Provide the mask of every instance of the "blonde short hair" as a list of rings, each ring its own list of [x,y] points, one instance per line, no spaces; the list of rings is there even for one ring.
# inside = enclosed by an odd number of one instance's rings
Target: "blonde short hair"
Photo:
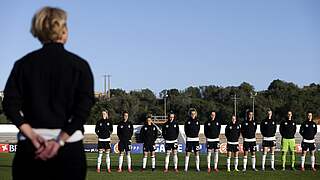
[[[189,115],[191,115],[191,112],[195,112],[197,117],[198,113],[196,109],[194,108],[190,108],[189,111]]]
[[[33,16],[31,30],[32,35],[37,38],[43,43],[54,42],[60,39],[65,32],[65,30],[67,27],[66,23],[67,19],[67,13],[63,10],[59,8],[51,7],[44,7],[41,9]]]

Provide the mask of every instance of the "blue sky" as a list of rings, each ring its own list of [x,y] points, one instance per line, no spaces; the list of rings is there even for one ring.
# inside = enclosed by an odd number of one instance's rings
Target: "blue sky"
[[[1,2],[0,11],[0,21],[1,25],[0,36],[0,90],[4,88],[8,76],[14,62],[29,52],[41,47],[40,43],[29,32],[31,19],[34,13],[40,8],[47,5],[60,7],[68,11],[68,23],[70,34],[66,48],[86,59],[90,64],[95,77],[95,91],[103,91],[103,74],[111,74],[112,88],[119,88],[130,90],[149,88],[157,94],[164,89],[174,88],[183,89],[189,86],[211,85],[228,86],[236,86],[245,81],[255,86],[257,90],[266,89],[272,80],[280,79],[296,83],[300,86],[307,85],[311,83],[320,83],[319,73],[320,65],[320,1],[314,0],[240,0],[226,0],[222,1],[214,0],[157,0],[71,1],[44,1],[32,0],[24,1],[9,0]]]

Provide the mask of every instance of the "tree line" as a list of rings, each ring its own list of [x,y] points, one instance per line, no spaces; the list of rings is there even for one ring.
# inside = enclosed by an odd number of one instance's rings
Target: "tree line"
[[[269,107],[272,110],[277,123],[285,119],[288,111],[292,111],[294,120],[299,124],[306,119],[306,113],[310,111],[316,117],[320,117],[320,84],[313,83],[309,85],[300,88],[294,83],[281,80],[273,80],[270,84],[267,90],[255,91],[254,86],[246,82],[241,83],[239,86],[232,86],[224,87],[211,85],[209,86],[189,87],[183,90],[173,89],[164,90],[160,92],[160,96],[166,93],[167,108],[167,112],[172,111],[176,114],[179,123],[183,124],[187,117],[189,108],[196,108],[198,112],[198,117],[201,123],[203,123],[208,120],[211,111],[216,111],[218,119],[224,124],[231,120],[231,116],[234,112],[234,102],[233,98],[236,93],[237,97],[237,115],[238,119],[242,120],[246,117],[246,112],[252,110],[253,99],[250,97],[252,92],[256,92],[255,101],[255,119],[259,124],[266,116],[266,112]],[[164,98],[159,98],[149,89],[136,90],[128,92],[121,89],[111,89],[111,98],[109,99],[104,96],[96,97],[96,103],[93,107],[89,118],[86,124],[95,124],[98,119],[100,119],[102,110],[107,108],[114,123],[120,122],[122,111],[128,111],[130,120],[135,124],[142,124],[147,114],[160,115],[164,115]],[[1,104],[0,107],[0,123],[8,123],[3,114]]]
[[[181,124],[186,120],[189,108],[196,108],[198,112],[198,118],[202,124],[209,118],[210,111],[216,111],[218,119],[223,123],[229,122],[234,111],[234,105],[233,96],[236,94],[239,99],[237,101],[237,116],[242,120],[244,119],[248,110],[252,110],[252,98],[250,98],[252,92],[255,92],[254,86],[248,83],[244,82],[239,86],[231,86],[227,87],[213,86],[209,86],[189,87],[183,90],[173,89],[163,90],[159,95],[167,93],[167,112],[172,111],[176,114],[178,122]],[[266,116],[266,112],[268,108],[272,109],[275,118],[278,123],[285,118],[289,110],[293,112],[293,117],[299,124],[306,119],[306,113],[309,111],[313,113],[315,117],[320,115],[320,84],[313,83],[307,86],[300,88],[296,84],[279,80],[273,80],[270,84],[267,90],[257,91],[257,96],[255,96],[255,118],[258,123],[262,121]],[[145,119],[146,114],[150,113],[154,115],[164,115],[164,98],[157,98],[155,94],[149,89],[143,89],[139,91],[133,91],[127,92],[121,89],[112,89],[110,101],[103,97],[97,99],[97,102],[93,108],[88,124],[94,124],[100,116],[100,112],[103,108],[108,109],[114,121],[117,122],[121,119],[121,111],[128,111],[131,120],[136,124],[141,124]]]

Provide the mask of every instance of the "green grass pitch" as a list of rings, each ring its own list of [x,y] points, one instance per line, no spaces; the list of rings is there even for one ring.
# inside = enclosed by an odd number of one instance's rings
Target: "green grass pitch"
[[[223,180],[233,179],[242,180],[266,180],[270,179],[275,180],[282,179],[291,180],[295,179],[308,180],[315,180],[320,179],[320,170],[314,173],[310,170],[309,156],[307,156],[306,168],[305,172],[289,170],[289,166],[287,171],[281,171],[280,153],[276,154],[276,165],[277,171],[274,172],[269,169],[270,162],[267,160],[266,164],[268,169],[264,172],[262,171],[254,172],[250,170],[251,164],[250,158],[248,158],[248,169],[246,173],[240,172],[226,172],[226,158],[225,154],[220,154],[219,161],[219,165],[220,173],[213,173],[207,174],[206,155],[201,153],[201,172],[195,172],[195,164],[193,156],[190,157],[189,170],[186,174],[183,170],[184,168],[184,153],[179,153],[179,168],[180,172],[176,174],[172,170],[172,157],[170,160],[170,169],[169,173],[163,173],[164,159],[164,154],[162,153],[157,154],[157,158],[156,162],[157,168],[155,172],[152,172],[150,166],[152,160],[148,159],[148,171],[140,172],[142,161],[142,154],[138,154],[132,155],[133,167],[134,172],[129,174],[126,170],[122,173],[117,173],[116,171],[118,163],[118,155],[112,154],[111,158],[112,172],[111,174],[106,173],[105,168],[105,164],[103,164],[101,174],[96,173],[96,159],[97,155],[94,153],[88,153],[87,156],[88,167],[87,174],[87,180],[94,180],[110,179],[121,180],[132,180],[136,179],[143,180],[160,180],[164,179],[187,180],[194,180],[198,179],[204,180],[208,179]],[[0,153],[0,180],[11,180],[11,164],[14,153]],[[261,153],[257,153],[257,168],[261,170]],[[296,164],[297,170],[300,163],[299,161],[300,157],[298,153],[296,156],[297,161]],[[242,156],[239,157],[239,169],[242,170]],[[319,163],[320,159],[319,153],[316,158]],[[126,163],[124,163],[124,169],[126,169]],[[287,159],[291,159],[288,156]]]

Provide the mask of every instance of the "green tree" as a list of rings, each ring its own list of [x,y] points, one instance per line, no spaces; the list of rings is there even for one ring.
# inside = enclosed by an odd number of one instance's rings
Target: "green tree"
[[[239,86],[232,86],[224,87],[209,85],[211,86],[189,87],[183,90],[174,89],[164,90],[161,93],[167,92],[167,112],[172,111],[176,114],[179,123],[183,124],[187,118],[189,108],[193,107],[197,109],[199,118],[202,123],[207,120],[210,113],[213,110],[217,112],[217,118],[224,123],[229,122],[234,110],[234,104],[232,98],[235,93],[239,99],[238,102],[238,116],[240,120],[245,119],[247,110],[252,110],[252,100],[250,97],[250,93],[255,91],[254,86],[246,82],[242,82]],[[289,110],[293,112],[295,120],[300,123],[306,118],[306,112],[310,111],[313,112],[315,117],[319,116],[320,112],[320,85],[314,83],[304,87],[300,88],[293,83],[280,80],[277,79],[271,82],[267,90],[258,91],[255,100],[255,118],[259,124],[266,116],[266,112],[269,107],[273,110],[277,123],[285,119]],[[164,102],[163,98],[157,98],[151,90],[147,89],[136,91],[127,92],[121,89],[111,89],[111,100],[102,97],[97,99],[97,102],[92,109],[88,124],[94,124],[101,116],[101,109],[108,109],[113,120],[116,123],[120,121],[122,112],[125,110],[129,111],[130,120],[137,124],[141,124],[145,119],[146,114],[150,113],[160,115],[164,113],[163,110]]]

